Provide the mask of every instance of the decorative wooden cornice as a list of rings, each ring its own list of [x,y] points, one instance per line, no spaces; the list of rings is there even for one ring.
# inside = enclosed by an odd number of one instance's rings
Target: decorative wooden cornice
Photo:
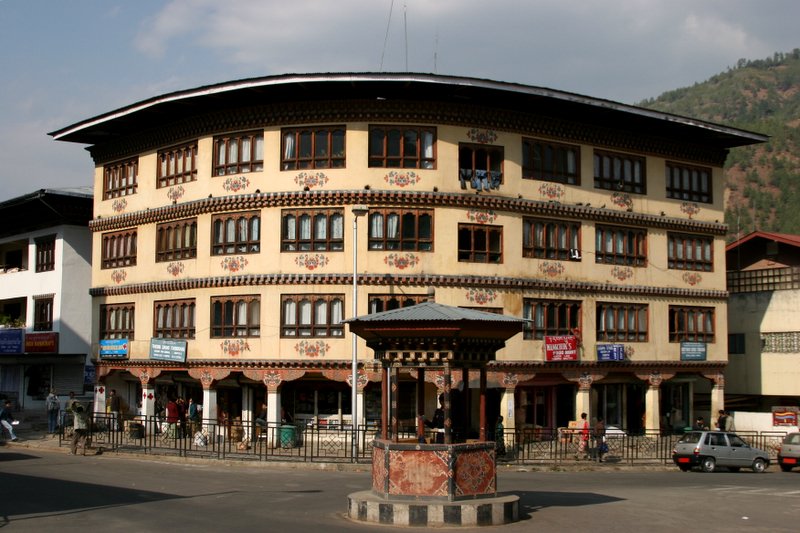
[[[486,368],[490,370],[529,369],[534,369],[536,373],[560,372],[573,370],[595,372],[599,370],[604,372],[625,371],[636,371],[640,373],[643,368],[650,372],[661,372],[665,375],[671,375],[680,372],[699,372],[711,379],[707,374],[715,376],[719,374],[718,370],[727,367],[728,361],[680,361],[676,360],[607,362],[595,361],[580,361],[560,362],[505,360],[491,361]]]
[[[221,196],[95,219],[89,222],[90,231],[104,232],[192,217],[205,214],[266,208],[365,205],[375,206],[442,207],[489,210],[534,216],[551,217],[671,230],[696,232],[722,236],[726,235],[728,228],[726,224],[593,207],[519,198],[458,193],[446,193],[421,191],[371,190],[346,190],[316,191],[293,191]]]

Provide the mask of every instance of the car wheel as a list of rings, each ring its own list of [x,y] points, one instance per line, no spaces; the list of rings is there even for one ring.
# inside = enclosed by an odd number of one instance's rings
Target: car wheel
[[[714,457],[704,457],[702,460],[700,465],[703,472],[709,473],[714,471],[716,463]]]
[[[760,458],[758,458],[753,461],[752,468],[752,470],[756,473],[762,473],[766,470],[767,466],[765,461]]]
[[[789,472],[792,470],[792,466],[790,465],[780,465],[782,471],[785,472]]]
[[[688,472],[690,469],[690,467],[685,465],[679,465],[679,469],[683,472]]]
[[[740,471],[740,467],[728,467],[728,470],[733,473],[736,473]]]

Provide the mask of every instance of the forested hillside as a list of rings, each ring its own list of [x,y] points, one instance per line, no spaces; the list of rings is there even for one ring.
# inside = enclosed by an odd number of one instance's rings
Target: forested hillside
[[[775,53],[773,57],[761,60],[741,60],[728,70],[694,86],[670,91],[656,98],[640,102],[639,106],[692,117],[770,135],[770,142],[761,145],[732,149],[725,170],[728,198],[725,221],[729,226],[729,241],[755,230],[800,234],[800,48],[788,53]]]

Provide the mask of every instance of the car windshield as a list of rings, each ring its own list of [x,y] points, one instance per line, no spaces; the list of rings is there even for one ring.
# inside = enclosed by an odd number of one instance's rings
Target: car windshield
[[[800,444],[800,433],[792,433],[794,434],[790,434],[785,437],[784,444],[788,444],[795,445]]]
[[[694,444],[698,443],[701,439],[702,433],[698,432],[691,432],[685,434],[680,440],[681,443]]]

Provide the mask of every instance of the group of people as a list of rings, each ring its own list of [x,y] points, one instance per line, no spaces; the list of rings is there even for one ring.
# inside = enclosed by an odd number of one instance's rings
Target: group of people
[[[730,411],[724,410],[719,410],[717,419],[714,425],[716,430],[730,432],[735,431],[734,420]],[[698,416],[693,426],[693,430],[708,430],[710,429],[703,416]]]
[[[193,435],[199,430],[202,420],[202,407],[198,404],[190,397],[186,399],[179,397],[169,396],[164,413],[168,436],[176,438]]]
[[[580,431],[580,438],[578,447],[578,451],[575,456],[575,460],[582,459],[590,459],[590,440],[594,445],[594,452],[599,462],[603,462],[603,457],[608,451],[606,440],[606,427],[603,417],[598,417],[593,428],[590,428],[587,412],[581,413],[581,419],[579,427]]]
[[[48,421],[48,434],[55,436],[58,430],[66,426],[67,416],[73,413],[73,409],[76,401],[75,393],[71,391],[63,406],[61,400],[58,396],[55,389],[51,388],[49,393],[45,400],[45,405]]]

